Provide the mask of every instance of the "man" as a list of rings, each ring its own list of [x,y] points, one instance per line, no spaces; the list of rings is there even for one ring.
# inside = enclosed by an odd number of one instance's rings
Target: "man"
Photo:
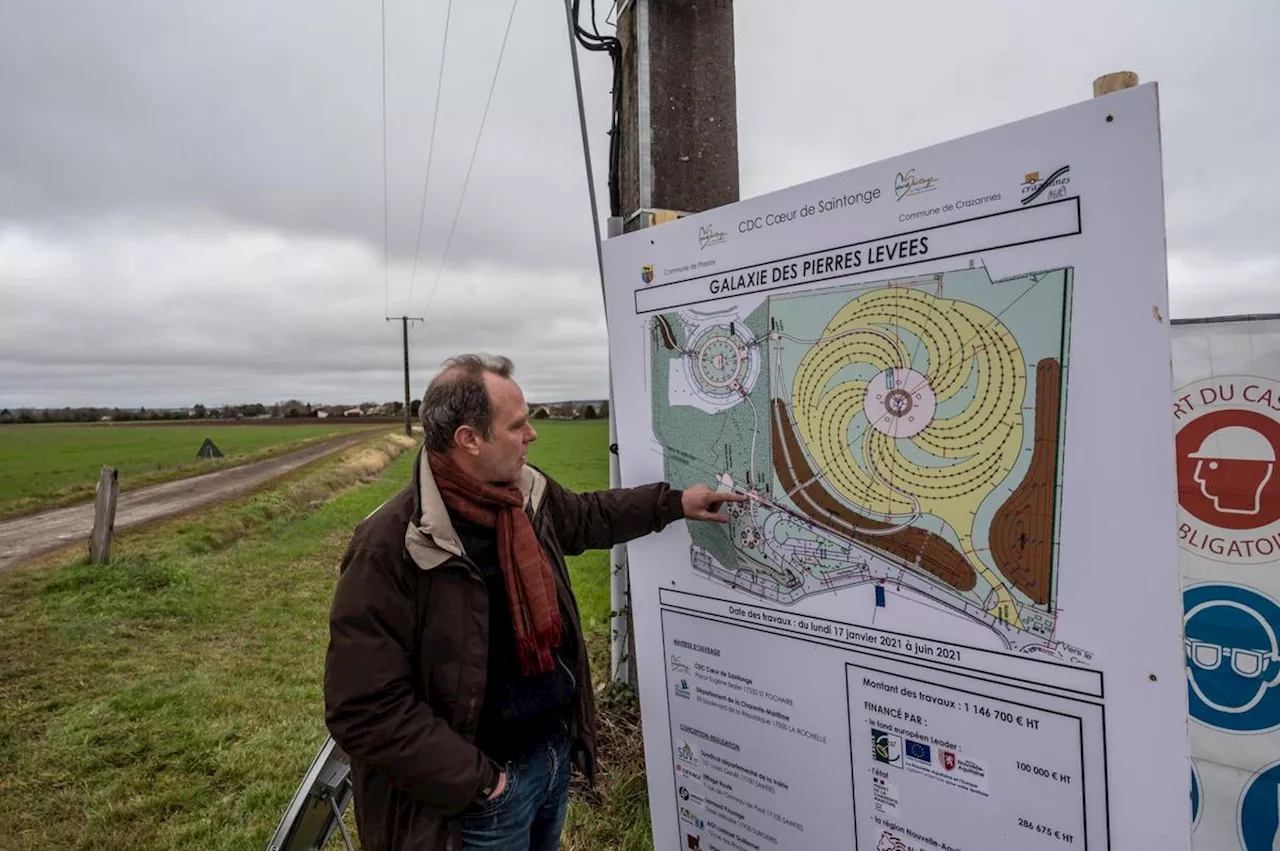
[[[429,385],[419,412],[426,435],[409,486],[359,524],[343,560],[331,613],[324,688],[327,727],[351,760],[357,826],[365,851],[546,851],[557,848],[568,799],[570,766],[595,781],[595,711],[586,647],[564,557],[655,533],[680,518],[724,522],[720,503],[746,499],[699,484],[680,492],[663,483],[582,494],[572,493],[527,463],[528,445],[537,437],[508,359],[469,355],[451,359]]]

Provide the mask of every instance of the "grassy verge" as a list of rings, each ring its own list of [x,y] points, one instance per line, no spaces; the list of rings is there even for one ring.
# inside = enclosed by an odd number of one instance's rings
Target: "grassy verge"
[[[354,449],[317,463],[253,497],[117,538],[110,567],[92,568],[82,561],[0,573],[0,807],[5,849],[262,849],[324,736],[320,678],[335,569],[352,526],[407,482],[413,456],[389,436],[377,446]],[[633,704],[604,700],[604,782],[596,795],[575,794],[564,843],[566,850],[650,848],[644,781]],[[551,424],[534,448],[533,460],[570,487],[584,489],[608,484],[604,424]],[[598,677],[607,677],[608,554],[598,553],[574,560],[572,565]]]
[[[63,425],[7,426],[0,428],[0,520],[92,499],[102,464],[119,469],[122,492],[281,455],[310,444],[370,426],[328,425],[272,426],[215,424],[202,427],[155,425]],[[217,459],[199,459],[195,455],[207,437],[225,454]]]

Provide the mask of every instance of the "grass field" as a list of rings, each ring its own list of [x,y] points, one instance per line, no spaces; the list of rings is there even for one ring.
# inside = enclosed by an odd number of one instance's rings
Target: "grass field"
[[[0,519],[92,498],[101,465],[114,466],[119,472],[122,491],[276,455],[329,436],[344,434],[357,425],[337,423],[281,426],[214,424],[206,426],[129,424],[113,425],[67,425],[5,426],[0,429]],[[209,460],[197,458],[197,453],[206,438],[210,438],[226,457]]]
[[[282,486],[160,528],[118,535],[110,567],[92,568],[80,561],[0,573],[0,827],[4,849],[262,849],[324,737],[321,678],[334,573],[352,526],[407,481],[414,452],[403,452],[379,475],[376,455],[369,450],[344,453],[294,474]],[[575,795],[566,832],[565,851],[650,848],[642,767],[636,756],[638,735],[630,731],[630,749],[604,755],[605,789],[599,798]],[[607,425],[602,423],[545,423],[531,458],[570,488],[585,489],[607,486]],[[571,562],[597,676],[607,676],[608,554],[595,552]],[[357,475],[370,483],[344,488]]]

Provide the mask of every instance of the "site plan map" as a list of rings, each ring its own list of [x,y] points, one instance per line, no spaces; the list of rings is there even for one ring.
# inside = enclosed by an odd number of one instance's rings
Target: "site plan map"
[[[1011,647],[1048,643],[1053,634],[1059,458],[1061,447],[1071,269],[1040,271],[993,283],[982,267],[772,296],[748,315],[715,306],[662,313],[648,320],[651,326],[654,435],[665,446],[666,476],[679,487],[714,476],[724,487],[749,492],[751,502],[729,506],[734,532],[727,538],[716,528],[694,528],[690,562],[695,571],[778,604],[866,582],[913,590],[995,628]]]

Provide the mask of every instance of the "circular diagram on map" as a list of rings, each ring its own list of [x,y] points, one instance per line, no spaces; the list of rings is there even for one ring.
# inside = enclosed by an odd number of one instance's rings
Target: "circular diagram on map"
[[[927,378],[915,370],[907,368],[891,368],[879,372],[867,385],[863,400],[863,408],[872,427],[878,431],[893,438],[908,438],[919,434],[932,423],[936,408],[937,400]]]
[[[689,352],[692,370],[692,378],[699,393],[713,400],[735,395],[740,396],[751,386],[755,370],[753,352],[753,342],[737,322],[730,325],[715,325],[704,329],[692,342]]]
[[[726,336],[714,336],[699,345],[696,361],[702,383],[711,388],[734,388],[735,383],[740,384],[739,375],[743,370],[746,354],[737,342]]]

